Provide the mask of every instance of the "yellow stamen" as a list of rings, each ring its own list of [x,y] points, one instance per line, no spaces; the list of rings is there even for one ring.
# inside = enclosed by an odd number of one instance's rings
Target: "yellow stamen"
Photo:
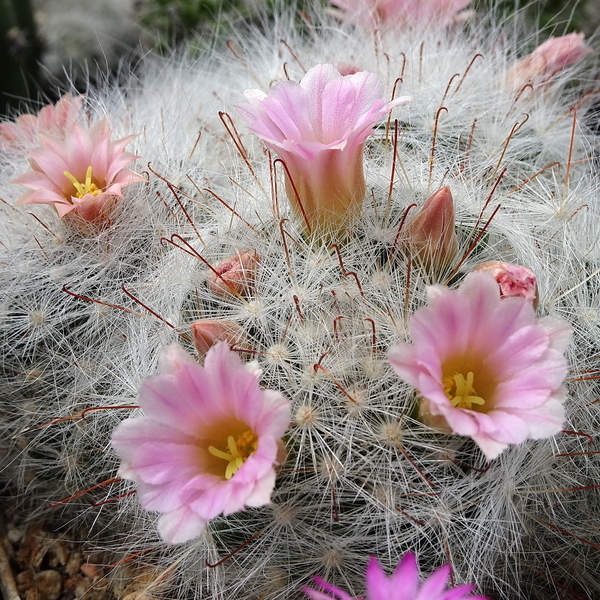
[[[468,372],[466,378],[460,373],[456,373],[443,379],[444,391],[450,401],[452,406],[462,408],[471,409],[473,404],[477,405],[481,405],[485,404],[485,400],[477,395],[473,386],[474,380],[474,376],[473,372]]]
[[[78,181],[74,175],[66,171],[63,172],[66,177],[71,181],[77,192],[76,196],[81,199],[87,194],[91,194],[95,196],[99,195],[104,190],[98,188],[96,184],[92,182],[92,166],[90,165],[87,170],[84,184]]]
[[[258,439],[252,430],[247,430],[236,438],[232,436],[228,436],[227,441],[227,448],[229,452],[220,450],[211,445],[208,448],[209,453],[216,457],[227,461],[228,463],[225,469],[225,479],[230,479],[239,469],[250,455],[256,450],[258,443]]]

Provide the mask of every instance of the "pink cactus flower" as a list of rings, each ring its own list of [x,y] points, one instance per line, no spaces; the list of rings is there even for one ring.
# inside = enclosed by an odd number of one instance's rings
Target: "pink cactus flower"
[[[235,255],[228,257],[217,266],[215,270],[218,274],[211,272],[208,277],[208,285],[210,290],[215,294],[222,297],[241,296],[247,296],[252,294],[255,284],[256,274],[260,261],[259,255],[253,250],[246,249],[240,251]]]
[[[405,229],[404,245],[408,254],[413,257],[429,271],[437,275],[446,268],[458,251],[458,239],[455,228],[455,215],[453,198],[449,187],[445,186],[433,194],[424,204],[418,213],[409,223]]]
[[[551,436],[561,431],[564,419],[563,402],[567,396],[563,383],[569,367],[563,354],[571,338],[571,328],[565,321],[551,317],[537,319],[531,302],[522,297],[501,298],[497,282],[486,272],[471,272],[456,291],[437,284],[428,288],[428,305],[417,310],[410,318],[410,332],[413,344],[403,343],[389,348],[389,360],[396,373],[419,391],[421,402],[421,416],[425,422],[453,433],[473,438],[489,461],[499,455],[508,445]]]
[[[373,126],[387,115],[392,107],[410,100],[406,96],[389,102],[383,97],[383,86],[375,74],[363,71],[343,77],[336,68],[329,64],[321,64],[310,69],[299,83],[288,81],[277,83],[266,94],[259,90],[246,90],[245,95],[248,100],[237,107],[254,133],[284,161],[288,172],[285,179],[287,196],[299,219],[313,232],[330,233],[343,231],[350,227],[361,210],[366,188],[363,170],[363,151],[366,138],[373,133]]]
[[[442,25],[448,25],[457,20],[462,20],[459,12],[473,0],[331,0],[332,4],[343,10],[332,10],[334,14],[340,18],[362,26],[366,29],[371,30],[387,27],[422,25],[429,26],[433,24]]]
[[[42,108],[37,115],[26,114],[17,118],[15,122],[0,123],[0,150],[13,149],[39,144],[39,134],[63,137],[68,127],[77,121],[81,113],[83,101],[83,96],[74,96],[66,94],[54,105],[50,104]]]
[[[124,151],[125,146],[136,136],[131,135],[115,141],[110,140],[111,130],[106,119],[88,130],[73,122],[66,130],[64,139],[53,136],[40,135],[41,146],[30,151],[32,170],[20,176],[13,182],[31,188],[17,201],[17,205],[30,204],[52,204],[61,219],[67,215],[69,221],[84,228],[88,225],[102,225],[109,221],[110,211],[122,196],[122,188],[135,182],[146,180],[142,177],[125,167],[138,156]]]
[[[532,270],[526,267],[512,264],[501,261],[487,261],[475,267],[473,271],[486,271],[495,279],[499,286],[501,297],[505,297],[522,296],[533,304],[534,308],[537,308],[538,300],[536,276]]]
[[[543,86],[549,83],[552,77],[567,67],[585,57],[591,51],[584,43],[584,33],[572,33],[567,35],[549,39],[536,48],[531,54],[521,59],[509,68],[506,76],[511,85],[518,90],[529,83],[535,86]]]
[[[475,585],[463,585],[447,589],[447,582],[450,572],[450,565],[444,565],[431,574],[423,583],[419,583],[419,570],[413,553],[407,553],[400,561],[394,573],[389,578],[375,557],[371,557],[366,570],[366,586],[367,600],[487,600],[483,597],[469,595]],[[319,577],[314,577],[315,581],[328,593],[317,591],[307,587],[303,588],[304,592],[313,600],[332,600],[336,597],[340,600],[360,600],[359,598],[353,599],[349,594],[326,582]]]
[[[159,534],[169,544],[181,543],[198,536],[210,520],[219,515],[228,515],[248,507],[259,507],[269,503],[275,480],[275,467],[281,457],[281,439],[290,424],[290,403],[279,392],[261,388],[258,383],[259,371],[246,369],[236,354],[223,342],[212,347],[207,353],[204,366],[200,365],[176,343],[165,348],[160,358],[159,375],[146,378],[142,384],[139,395],[139,403],[146,416],[128,418],[118,425],[112,436],[112,446],[122,460],[119,476],[136,482],[138,499],[145,509],[162,513],[158,521]]]

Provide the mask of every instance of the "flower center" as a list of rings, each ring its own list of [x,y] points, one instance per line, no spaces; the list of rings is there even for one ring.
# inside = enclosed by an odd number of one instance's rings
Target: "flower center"
[[[225,471],[225,479],[230,479],[239,469],[250,455],[256,450],[258,443],[258,438],[252,430],[247,430],[235,438],[232,435],[227,438],[227,451],[223,451],[218,449],[213,446],[208,447],[209,453],[216,457],[228,461]]]
[[[87,170],[85,181],[84,183],[79,182],[74,175],[64,170],[64,175],[70,180],[76,189],[77,193],[76,196],[81,199],[87,194],[91,194],[96,196],[102,193],[102,189],[99,189],[96,184],[92,182],[92,166],[90,165]]]
[[[464,375],[460,373],[454,373],[454,375],[446,377],[442,381],[445,393],[449,399],[453,407],[471,409],[473,404],[482,405],[486,402],[484,399],[478,396],[473,386],[474,378],[474,373],[469,371],[465,380]]]

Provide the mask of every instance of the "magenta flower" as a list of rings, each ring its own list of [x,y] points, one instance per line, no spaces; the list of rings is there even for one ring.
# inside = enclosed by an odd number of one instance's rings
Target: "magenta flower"
[[[419,582],[419,571],[415,558],[412,553],[407,553],[401,560],[393,574],[388,578],[375,557],[371,557],[366,570],[366,586],[367,600],[487,600],[483,597],[467,595],[473,590],[474,585],[461,585],[448,590],[447,583],[450,571],[450,565],[444,565],[438,569],[421,584]],[[342,600],[354,600],[350,595],[336,587],[324,581],[319,577],[314,577],[315,581],[329,593],[323,593],[307,587],[303,588],[304,592],[313,600],[331,600],[336,597]]]
[[[389,360],[396,373],[419,391],[421,399],[421,414],[424,421],[453,433],[473,438],[489,460],[495,458],[510,444],[519,444],[528,439],[538,439],[551,436],[561,431],[564,418],[563,408],[566,392],[563,382],[569,368],[563,354],[570,340],[571,328],[565,321],[551,317],[537,319],[531,302],[522,297],[501,298],[498,283],[486,272],[471,272],[456,291],[437,284],[428,288],[428,305],[417,310],[410,318],[410,331],[413,344],[402,343],[389,348]]]
[[[10,149],[29,145],[38,144],[38,134],[51,135],[58,137],[64,137],[66,131],[69,126],[76,122],[81,112],[83,96],[74,97],[67,93],[54,105],[50,104],[42,108],[37,115],[26,114],[21,116],[14,122],[0,123],[0,149]]]
[[[90,224],[101,225],[109,220],[110,211],[122,195],[122,188],[135,182],[144,181],[144,178],[125,167],[138,157],[123,150],[135,136],[131,135],[115,141],[110,140],[111,130],[106,119],[88,130],[73,122],[65,132],[64,139],[53,136],[40,135],[41,146],[30,151],[32,170],[18,177],[14,182],[31,189],[18,200],[17,205],[30,204],[52,204],[61,218],[69,214],[69,220],[84,227]]]
[[[333,10],[334,14],[340,18],[362,26],[366,29],[374,29],[385,27],[420,25],[447,25],[460,18],[459,12],[473,0],[331,0],[332,4],[343,10]]]
[[[517,61],[507,72],[507,79],[516,90],[529,83],[536,86],[542,86],[550,82],[551,78],[567,67],[583,58],[592,51],[584,44],[584,33],[572,33],[567,35],[549,39],[536,48],[531,54]]]
[[[160,375],[145,378],[139,393],[139,403],[146,416],[125,419],[112,434],[112,446],[123,461],[118,475],[136,482],[138,499],[145,509],[162,513],[158,522],[159,534],[168,543],[180,543],[196,537],[214,517],[268,504],[275,481],[275,470],[282,447],[280,441],[290,423],[290,403],[279,392],[261,389],[258,383],[259,372],[248,370],[226,343],[222,342],[210,348],[202,367],[176,343],[165,348],[160,359]]]
[[[405,96],[389,103],[383,96],[383,86],[375,74],[363,71],[343,77],[331,64],[321,64],[310,69],[299,83],[288,81],[277,83],[266,94],[259,90],[246,90],[245,95],[248,100],[237,107],[254,133],[284,161],[288,172],[285,179],[287,196],[298,217],[311,231],[330,232],[342,231],[350,226],[360,212],[366,188],[363,170],[363,151],[366,138],[373,133],[373,126],[387,115],[393,106],[410,100]]]

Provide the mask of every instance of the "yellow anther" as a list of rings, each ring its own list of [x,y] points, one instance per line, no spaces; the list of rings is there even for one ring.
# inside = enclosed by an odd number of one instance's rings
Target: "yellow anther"
[[[477,395],[473,386],[474,380],[474,376],[473,372],[468,372],[466,378],[460,373],[456,373],[452,376],[447,377],[443,379],[444,390],[453,407],[471,409],[473,404],[477,405],[481,405],[485,404],[485,400]]]
[[[225,479],[229,479],[236,473],[246,460],[256,449],[259,440],[252,430],[247,430],[236,438],[232,436],[228,436],[227,441],[227,448],[229,452],[223,451],[218,449],[213,446],[208,446],[208,452],[216,457],[227,461],[228,463],[225,469]]]
[[[102,193],[102,189],[99,189],[96,184],[92,182],[92,166],[90,165],[86,172],[85,182],[83,184],[77,180],[77,178],[72,174],[66,171],[63,172],[66,177],[71,181],[77,192],[77,198],[83,198],[87,193],[96,196]]]

